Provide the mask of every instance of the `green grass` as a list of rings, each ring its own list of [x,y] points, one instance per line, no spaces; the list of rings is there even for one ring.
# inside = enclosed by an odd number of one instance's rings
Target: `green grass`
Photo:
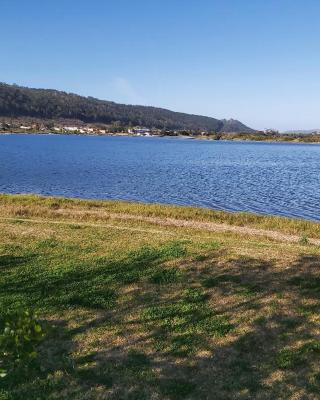
[[[320,341],[313,341],[315,342],[310,342],[303,345],[297,348],[293,349],[283,349],[278,353],[277,361],[279,368],[286,369],[292,369],[307,362],[309,354],[316,355],[318,360],[320,360]]]
[[[170,269],[165,269],[159,270],[153,273],[150,278],[149,280],[151,283],[158,284],[165,284],[174,283],[178,281],[181,276],[181,274],[178,269],[172,268]]]
[[[296,392],[303,398],[317,398],[320,394],[319,342],[320,314],[319,283],[320,247],[299,243],[291,244],[242,236],[234,233],[212,232],[183,227],[155,226],[150,222],[126,218],[109,220],[89,215],[88,211],[105,209],[114,212],[160,216],[181,217],[214,220],[218,216],[208,211],[171,207],[67,200],[26,196],[0,196],[0,208],[9,220],[0,220],[0,333],[7,314],[22,308],[34,310],[47,335],[37,348],[39,356],[28,368],[18,368],[0,381],[0,398],[13,400],[62,398],[79,400],[104,398],[109,400],[142,399],[268,399],[273,398],[286,399]],[[54,214],[64,208],[68,209],[67,215]],[[17,213],[27,221],[17,221]]]

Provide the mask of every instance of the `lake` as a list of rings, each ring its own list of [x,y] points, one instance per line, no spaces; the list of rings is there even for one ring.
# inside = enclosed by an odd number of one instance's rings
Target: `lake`
[[[207,141],[176,138],[113,137],[52,135],[0,135],[0,192],[9,193],[31,193],[93,199],[120,199],[134,201],[198,206],[231,211],[244,211],[320,220],[320,145],[303,144]]]

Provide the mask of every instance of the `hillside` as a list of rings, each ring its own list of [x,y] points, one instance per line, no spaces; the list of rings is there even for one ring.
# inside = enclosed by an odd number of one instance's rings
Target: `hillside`
[[[12,118],[27,117],[50,119],[70,119],[79,120],[88,123],[97,123],[112,124],[116,122],[128,126],[138,126],[137,125],[162,129],[191,130],[199,130],[221,132],[252,132],[253,130],[236,120],[220,120],[209,117],[176,112],[165,109],[147,106],[118,104],[110,101],[101,100],[91,97],[85,97],[70,93],[48,89],[36,89],[0,83],[0,117],[8,117]]]

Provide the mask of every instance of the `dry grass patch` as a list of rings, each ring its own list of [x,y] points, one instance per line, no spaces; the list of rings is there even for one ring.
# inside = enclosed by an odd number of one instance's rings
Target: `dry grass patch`
[[[132,218],[143,217],[152,217],[161,219],[170,218],[200,222],[210,222],[223,223],[235,226],[249,227],[261,229],[272,230],[288,234],[298,235],[303,243],[307,243],[309,238],[320,238],[320,224],[311,221],[259,215],[251,213],[231,213],[200,208],[161,205],[157,204],[146,204],[117,201],[101,201],[69,199],[54,197],[45,197],[30,195],[6,195],[2,194],[0,197],[0,207],[1,215],[6,216],[29,217],[34,216],[51,218],[55,218],[62,214],[71,219],[86,220],[109,220],[112,215],[126,215]]]

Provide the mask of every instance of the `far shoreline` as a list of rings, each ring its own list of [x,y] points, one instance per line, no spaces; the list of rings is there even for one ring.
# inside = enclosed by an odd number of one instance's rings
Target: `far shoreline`
[[[214,139],[209,137],[201,136],[177,135],[148,135],[150,136],[124,133],[103,134],[95,133],[76,133],[72,132],[68,133],[64,132],[39,132],[35,131],[31,132],[19,131],[11,132],[0,132],[0,136],[20,135],[27,136],[74,136],[97,137],[116,137],[139,138],[165,138],[176,139],[195,140],[199,141],[222,142],[254,143],[286,144],[301,144],[320,145],[320,141],[316,141],[290,140],[268,140],[270,139],[262,140],[258,140],[243,138],[235,137],[237,138],[229,137],[231,138]]]

